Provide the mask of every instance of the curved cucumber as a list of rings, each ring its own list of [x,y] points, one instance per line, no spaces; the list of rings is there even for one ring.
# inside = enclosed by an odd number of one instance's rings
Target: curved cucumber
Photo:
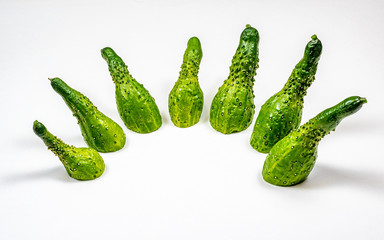
[[[98,110],[88,98],[81,93],[68,86],[65,82],[58,78],[50,79],[52,88],[62,97],[67,105],[73,113],[73,114],[77,119],[81,129],[84,139],[88,146],[95,149],[100,152],[112,152],[117,151],[123,148],[126,141],[126,137],[124,131],[118,124]]]
[[[336,126],[340,123],[342,119],[358,111],[367,100],[365,98],[354,96],[346,99],[334,106],[325,110],[309,121],[298,129],[293,131],[273,146],[268,155],[264,163],[262,174],[265,181],[274,185],[283,186],[289,186],[297,184],[305,180],[313,168],[317,157],[317,150],[320,140],[326,135],[335,130]]]
[[[175,84],[169,95],[168,102],[169,111],[171,119],[175,126],[182,128],[184,128],[192,126],[199,122],[203,106],[203,93],[199,85],[198,76],[199,67],[202,57],[202,51],[200,42],[197,37],[193,37],[188,40],[187,48],[184,55],[179,78]]]
[[[115,85],[115,94],[118,111],[127,128],[138,133],[149,133],[155,131],[162,125],[162,121],[160,113],[154,99],[143,85],[139,83],[130,75],[127,67],[121,58],[110,48],[108,47],[101,50],[102,57],[105,59],[108,64],[110,73]]]
[[[36,135],[42,139],[45,144],[54,154],[58,156],[65,168],[70,177],[79,180],[92,180],[97,178],[103,174],[105,167],[104,161],[96,150],[92,148],[77,148],[66,144],[55,136],[50,133],[42,123],[35,121],[33,124],[33,129]]]
[[[306,46],[304,56],[301,60],[295,67],[285,86],[277,93],[271,97],[263,104],[256,120],[250,142],[251,146],[258,151],[264,153],[268,153],[273,146],[281,139],[287,135],[291,131],[298,128],[301,121],[303,105],[303,99],[307,92],[307,90],[315,79],[315,76],[319,59],[322,51],[322,46],[321,41],[314,34],[311,41]]]
[[[251,124],[255,110],[253,86],[259,60],[258,55],[259,34],[257,30],[249,25],[247,25],[240,38],[240,42],[233,58],[229,76],[224,82],[224,83],[219,89],[212,102],[210,112],[210,123],[213,128],[221,133],[228,134],[245,130]]]

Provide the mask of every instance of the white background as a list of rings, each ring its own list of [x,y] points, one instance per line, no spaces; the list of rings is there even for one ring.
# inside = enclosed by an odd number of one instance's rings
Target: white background
[[[384,118],[383,107],[384,1],[361,0],[343,1],[204,1],[200,0],[162,1],[42,1],[0,0],[0,102],[1,106],[0,228],[0,239],[136,239],[198,240],[303,239],[384,239],[384,161],[383,154]],[[239,41],[239,36],[247,23],[257,28],[260,34],[260,67],[257,71],[255,86],[256,117],[261,105],[284,85],[296,63],[301,59],[305,46],[312,34],[317,34],[324,46],[315,81],[309,89],[304,105],[303,122],[347,97],[355,95],[366,97],[369,101],[360,111],[344,120],[335,131],[320,142],[317,164],[308,179],[300,185],[285,188],[273,186],[262,181],[261,170],[266,155],[254,151],[249,144],[253,123],[245,132],[225,136],[210,127],[208,119],[211,100],[219,87],[227,77],[231,60]],[[47,77],[59,77],[90,98],[99,109],[124,127],[128,142],[122,151],[102,155],[106,163],[106,171],[98,180],[84,182],[70,179],[59,161],[32,131],[33,120],[40,120],[53,133],[69,144],[86,147],[75,119],[61,98],[50,86]],[[159,106],[163,119],[163,126],[156,132],[143,136],[126,129],[117,112],[114,96],[114,86],[105,63],[100,54],[100,48],[111,46],[124,60],[133,76],[149,90]],[[188,129],[179,129],[170,122],[167,103],[168,94],[177,79],[187,41],[192,35],[200,38],[203,50],[199,79],[205,98],[201,122]]]

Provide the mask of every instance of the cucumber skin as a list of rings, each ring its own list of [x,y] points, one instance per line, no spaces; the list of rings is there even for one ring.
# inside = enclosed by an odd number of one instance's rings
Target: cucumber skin
[[[131,130],[138,133],[151,133],[161,127],[162,123],[162,119],[158,108],[154,99],[143,85],[139,83],[130,75],[127,67],[121,58],[110,48],[107,47],[101,50],[102,56],[108,63],[110,74],[115,84],[115,94],[118,111],[126,127]]]
[[[91,148],[78,148],[66,144],[60,139],[50,133],[42,123],[35,121],[33,125],[33,129],[36,135],[42,139],[45,144],[60,160],[64,166],[69,176],[75,179],[80,180],[92,180],[100,177],[103,173],[105,169],[105,165],[104,161],[100,155],[95,149]]]
[[[247,26],[240,36],[240,43],[232,60],[232,64],[230,67],[230,74],[219,89],[212,102],[210,112],[210,125],[216,130],[224,134],[228,134],[236,132],[240,132],[248,128],[252,121],[255,110],[253,86],[259,60],[258,53],[259,34],[257,30],[248,25]]]
[[[262,174],[265,181],[274,185],[281,186],[292,186],[302,182],[306,179],[312,170],[315,164],[317,156],[317,151],[320,140],[326,135],[335,130],[336,126],[340,123],[342,119],[358,111],[367,100],[358,96],[354,96],[346,99],[334,106],[323,111],[298,129],[293,131],[272,147],[264,163]]]
[[[306,94],[308,89],[314,80],[322,50],[322,46],[321,41],[314,34],[311,41],[306,46],[304,56],[301,60],[295,67],[291,75],[282,90],[270,97],[262,106],[256,119],[250,142],[251,146],[256,150],[262,153],[268,153],[275,144],[293,130],[298,128],[301,122],[304,97]]]
[[[184,54],[183,61],[179,77],[171,91],[168,98],[168,107],[171,120],[175,126],[182,128],[190,127],[199,122],[203,107],[204,97],[198,81],[198,76],[199,67],[202,57],[202,53],[200,41],[197,37],[193,37],[188,40],[187,48]]]
[[[52,88],[61,96],[76,118],[81,129],[82,135],[85,141],[89,147],[93,148],[99,152],[114,152],[123,148],[126,141],[126,137],[124,131],[118,124],[98,110],[88,98],[81,93],[72,88],[59,78],[50,79]]]
[[[250,143],[253,148],[262,153],[268,153],[273,146],[293,130],[299,127],[302,114],[302,105],[299,100],[289,106],[283,101],[289,101],[289,96],[283,96],[278,93],[270,98],[263,104],[261,108],[258,116],[256,120]]]

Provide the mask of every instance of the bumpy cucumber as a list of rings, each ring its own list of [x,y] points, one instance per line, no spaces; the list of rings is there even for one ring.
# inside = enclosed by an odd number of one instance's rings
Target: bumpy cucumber
[[[110,48],[108,47],[101,50],[102,57],[105,59],[108,64],[110,73],[115,85],[115,94],[118,111],[127,128],[138,133],[149,133],[155,131],[162,125],[162,121],[160,113],[154,99],[143,85],[139,83],[130,75],[127,67],[121,58]]]
[[[257,30],[249,25],[247,25],[240,38],[240,42],[233,58],[229,76],[224,82],[224,83],[219,89],[212,102],[210,112],[210,123],[213,128],[221,133],[228,134],[236,132],[240,132],[248,128],[252,121],[255,109],[253,86],[259,60],[258,55],[259,34]]]
[[[58,78],[50,79],[52,88],[61,96],[74,115],[77,119],[80,126],[83,137],[88,146],[95,149],[100,152],[112,152],[117,151],[124,147],[126,141],[126,137],[124,131],[118,124],[98,110],[88,98],[81,93],[68,86],[65,82]]]
[[[45,144],[54,154],[58,156],[65,168],[70,177],[79,180],[92,180],[97,178],[103,174],[105,167],[104,161],[96,150],[92,148],[77,148],[66,144],[55,136],[50,133],[42,123],[35,121],[33,124],[33,129],[36,135],[42,139]]]
[[[312,82],[314,81],[319,59],[322,51],[322,46],[321,41],[314,34],[311,41],[306,46],[304,56],[301,60],[295,67],[285,86],[277,93],[271,97],[263,104],[256,120],[250,142],[251,146],[258,151],[264,153],[268,153],[273,146],[280,140],[287,135],[290,131],[299,127],[301,121],[303,105],[303,100]]]
[[[263,167],[262,174],[265,181],[274,185],[283,186],[289,186],[297,184],[305,180],[313,168],[317,157],[317,153],[318,145],[321,139],[335,129],[342,119],[358,111],[367,100],[365,98],[354,96],[346,99],[334,106],[325,110],[299,128],[295,130],[274,145],[267,156]]]
[[[192,126],[199,122],[203,106],[203,93],[199,85],[198,76],[199,67],[202,57],[202,51],[200,42],[197,37],[193,37],[188,40],[187,48],[184,55],[179,78],[175,84],[169,95],[168,102],[169,111],[171,118],[171,120],[176,127],[184,128]]]

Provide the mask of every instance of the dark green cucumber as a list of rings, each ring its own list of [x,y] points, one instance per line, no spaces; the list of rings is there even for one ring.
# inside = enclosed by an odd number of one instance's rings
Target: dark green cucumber
[[[112,152],[117,151],[124,147],[126,141],[126,137],[124,131],[118,124],[98,110],[88,98],[81,93],[68,86],[65,82],[58,78],[50,79],[52,88],[61,96],[74,115],[77,119],[80,126],[83,137],[88,146],[95,149],[100,152]]]
[[[199,67],[202,57],[202,51],[200,42],[197,37],[193,37],[188,40],[187,48],[184,54],[183,61],[178,81],[175,84],[169,95],[168,102],[169,111],[171,119],[175,126],[182,128],[184,128],[192,126],[199,122],[203,106],[203,93],[199,85],[198,76]]]
[[[289,186],[297,184],[305,180],[313,168],[317,157],[317,153],[318,145],[321,139],[335,129],[342,119],[358,111],[367,100],[365,98],[354,96],[346,99],[334,106],[325,110],[299,128],[293,131],[273,146],[268,155],[264,163],[262,174],[265,181],[274,185],[283,186]]]
[[[110,73],[115,85],[115,94],[118,111],[127,128],[138,133],[149,133],[155,131],[162,125],[162,121],[160,113],[154,99],[143,85],[137,82],[130,74],[127,67],[121,58],[110,48],[108,47],[101,50],[102,57],[105,59],[108,64]]]
[[[92,148],[77,148],[66,144],[55,136],[50,133],[43,124],[35,120],[33,124],[33,129],[36,135],[42,139],[45,144],[61,161],[70,177],[79,180],[92,180],[97,178],[101,176],[104,171],[105,167],[104,161],[96,150]]]
[[[224,82],[224,83],[219,89],[212,102],[210,112],[210,123],[213,128],[221,133],[228,134],[236,132],[240,132],[248,128],[252,121],[255,110],[253,86],[259,60],[258,55],[259,34],[257,30],[249,25],[247,25],[240,38],[240,42],[233,58],[229,76]]]
[[[295,67],[285,86],[277,93],[271,97],[263,104],[256,120],[250,142],[251,146],[258,151],[267,154],[274,145],[291,131],[298,128],[301,121],[303,105],[303,99],[307,92],[307,90],[315,79],[315,75],[322,50],[322,46],[321,41],[314,34],[311,41],[306,46],[304,56],[301,60]]]

